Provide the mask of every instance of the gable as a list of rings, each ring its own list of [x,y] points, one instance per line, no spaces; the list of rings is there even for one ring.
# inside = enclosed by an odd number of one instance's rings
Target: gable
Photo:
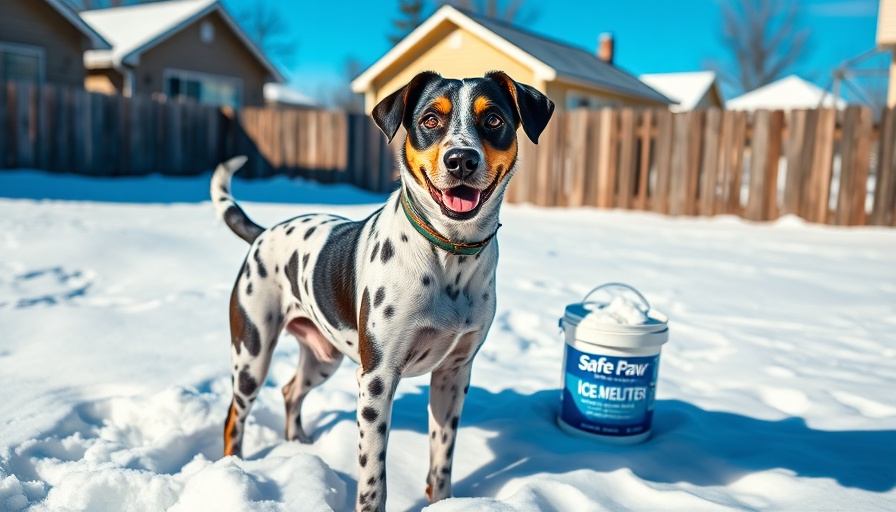
[[[422,71],[431,70],[436,71],[446,78],[463,78],[484,76],[486,72],[500,69],[518,81],[538,87],[532,69],[465,29],[446,21],[409,51],[403,54],[380,74],[374,84],[376,90],[377,102],[409,82],[413,76]]]

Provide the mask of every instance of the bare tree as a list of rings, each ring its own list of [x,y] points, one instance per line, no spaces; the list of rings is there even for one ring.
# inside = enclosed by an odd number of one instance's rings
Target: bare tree
[[[363,66],[360,60],[352,56],[348,56],[343,63],[344,81],[334,88],[329,91],[327,102],[332,107],[354,113],[364,113],[364,99],[363,95],[355,93],[350,89],[350,82],[363,71]]]
[[[257,0],[250,3],[250,7],[236,13],[235,18],[246,33],[265,54],[269,59],[274,60],[287,67],[291,67],[295,64],[298,42],[290,24],[286,22],[286,18],[273,6],[269,0]]]
[[[419,25],[422,21],[423,10],[424,4],[423,0],[399,0],[399,18],[392,20],[396,32],[388,36],[390,42],[395,45],[405,37]]]
[[[524,0],[443,0],[441,3],[468,10],[482,16],[506,22],[519,24],[530,23],[538,18],[538,11],[534,9],[524,7]]]
[[[718,72],[722,80],[744,92],[750,91],[767,84],[783,76],[805,53],[809,33],[808,29],[798,29],[799,11],[794,0],[743,0],[725,2],[722,8],[723,26],[722,41],[725,48],[732,54],[735,64],[733,68],[713,61],[708,64]]]

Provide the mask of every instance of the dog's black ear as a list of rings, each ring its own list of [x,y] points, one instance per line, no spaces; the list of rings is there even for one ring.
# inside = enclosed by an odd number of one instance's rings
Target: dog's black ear
[[[518,120],[527,135],[532,142],[537,144],[539,135],[543,132],[551,117],[555,107],[554,103],[544,94],[532,87],[515,81],[502,71],[493,71],[486,74],[486,77],[495,81],[510,94],[517,110]]]
[[[425,71],[418,74],[406,85],[388,96],[375,106],[371,115],[376,124],[386,136],[390,143],[404,120],[407,108],[415,104],[425,86],[435,79],[442,79],[440,75],[431,71]]]

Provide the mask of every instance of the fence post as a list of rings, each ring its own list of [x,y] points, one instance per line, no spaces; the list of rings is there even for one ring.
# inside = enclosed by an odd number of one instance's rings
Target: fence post
[[[702,215],[713,215],[715,211],[717,181],[720,150],[721,110],[713,108],[707,111],[703,134],[703,149],[701,161],[699,204],[698,213]]]

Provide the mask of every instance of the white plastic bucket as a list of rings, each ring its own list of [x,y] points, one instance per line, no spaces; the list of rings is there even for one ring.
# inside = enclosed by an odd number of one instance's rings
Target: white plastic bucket
[[[646,299],[633,287],[620,283],[607,283],[596,288],[586,295],[581,302],[568,305],[560,322],[566,342],[562,378],[563,389],[557,421],[560,428],[571,434],[592,438],[612,444],[634,444],[644,441],[650,436],[661,347],[668,339],[668,320],[666,316],[652,309]],[[637,307],[646,319],[643,323],[614,323],[605,321],[608,302],[587,301],[595,292],[611,287],[626,289],[639,299]]]

